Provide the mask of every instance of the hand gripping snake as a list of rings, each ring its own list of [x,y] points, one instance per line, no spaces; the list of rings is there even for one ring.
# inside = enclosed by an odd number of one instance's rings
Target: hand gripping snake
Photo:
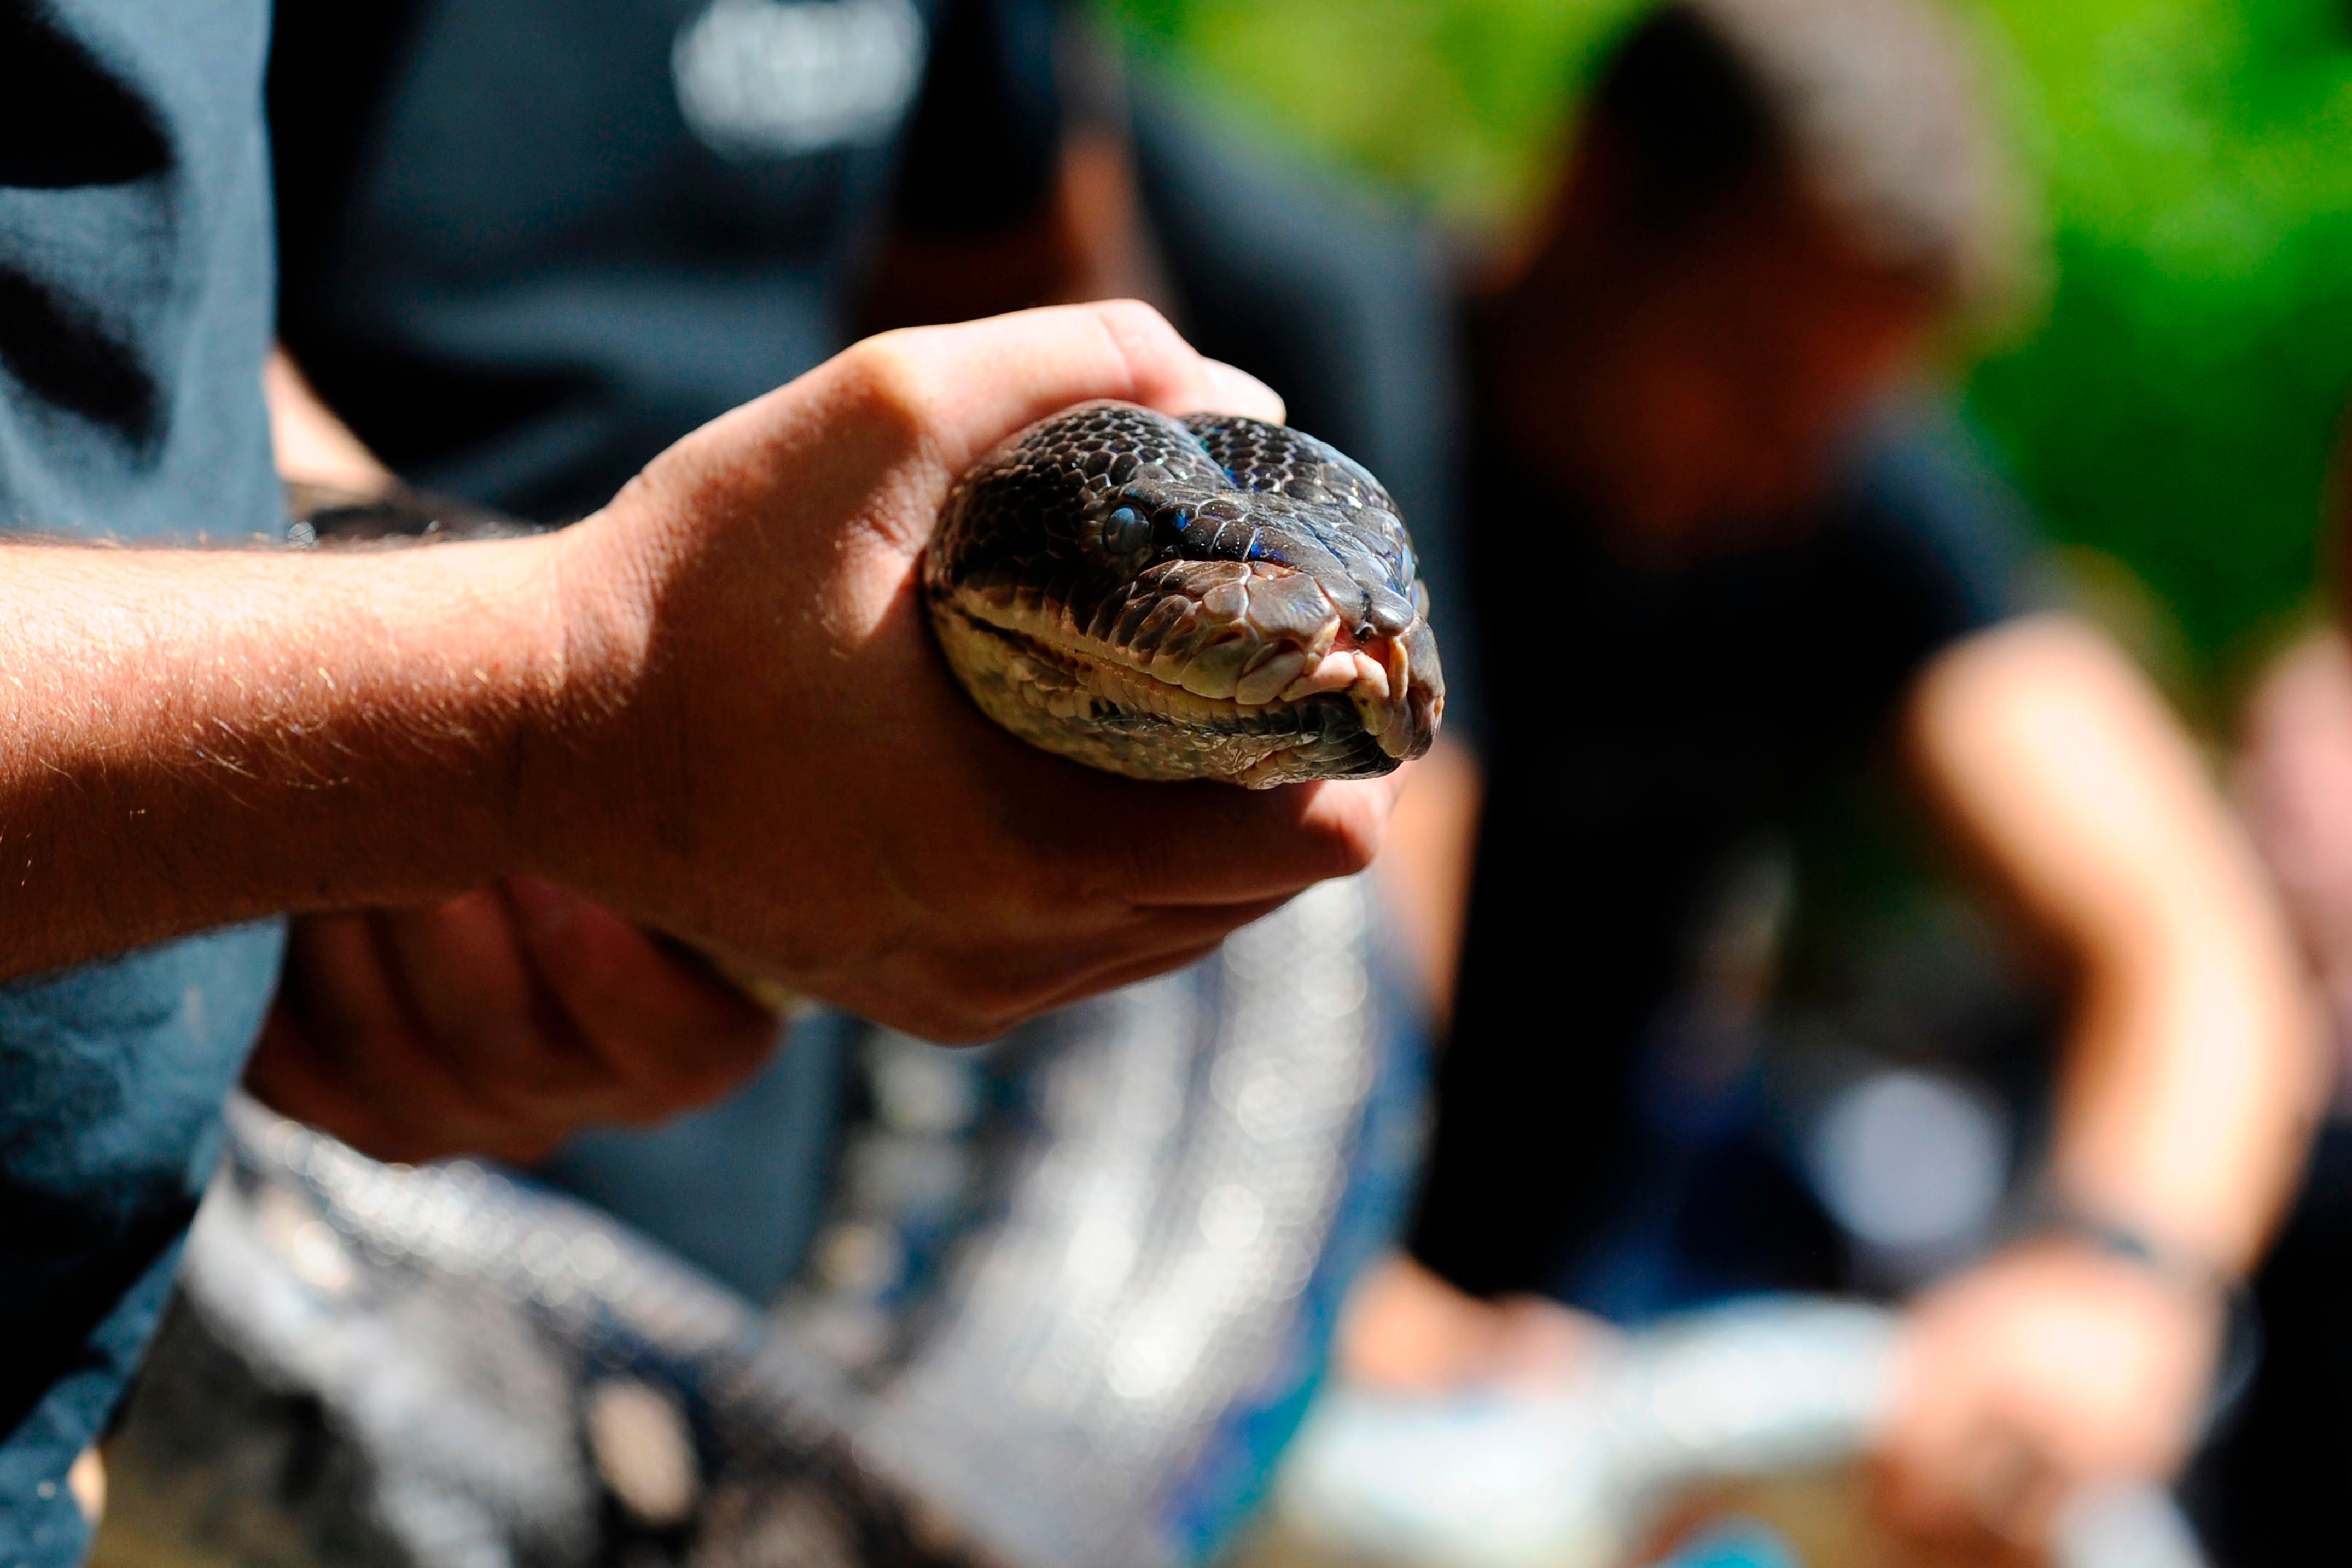
[[[1307,434],[1242,416],[1197,413],[1180,421],[1127,402],[1085,402],[1020,431],[975,464],[952,486],[921,569],[933,626],[948,664],[984,714],[1024,741],[1090,766],[1149,780],[1213,779],[1258,789],[1307,780],[1375,778],[1428,751],[1443,716],[1444,678],[1415,555],[1397,503],[1362,465]],[[394,488],[369,497],[300,485],[291,494],[296,544],[356,543],[394,536],[473,539],[539,530],[465,503]],[[720,969],[768,1006],[793,1011],[802,998],[744,966],[719,960]]]
[[[939,642],[957,676],[988,716],[1029,743],[1091,766],[1146,779],[1215,779],[1251,787],[1381,775],[1428,750],[1444,713],[1444,680],[1412,546],[1394,500],[1363,466],[1305,433],[1237,415],[1195,414],[1179,421],[1126,402],[1087,402],[1021,431],[968,471],[952,489],[924,566],[925,589]]]
[[[1306,433],[1240,416],[1197,413],[1180,421],[1129,403],[1085,402],[1019,431],[967,471],[952,486],[921,570],[932,622],[949,665],[985,715],[1027,742],[1091,766],[1145,779],[1214,779],[1258,789],[1303,780],[1377,777],[1427,751],[1444,715],[1444,684],[1414,551],[1396,502],[1362,465]],[[540,531],[471,505],[395,487],[374,497],[295,486],[296,544],[353,543],[398,535],[458,539]]]

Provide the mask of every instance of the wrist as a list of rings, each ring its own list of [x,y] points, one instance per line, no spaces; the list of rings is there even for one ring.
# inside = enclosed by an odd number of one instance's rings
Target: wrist
[[[2240,1276],[2197,1250],[2145,1228],[2045,1191],[2032,1197],[2013,1213],[2006,1231],[2014,1241],[2040,1239],[2070,1242],[2110,1259],[2132,1264],[2151,1276],[2185,1291],[2209,1296],[2223,1296],[2241,1286]]]
[[[318,690],[309,695],[318,742],[347,758],[310,811],[290,799],[286,812],[313,829],[322,862],[352,867],[351,886],[297,907],[407,903],[449,895],[530,866],[525,829],[533,813],[529,761],[539,736],[561,726],[567,705],[567,645],[555,581],[559,555],[552,537],[457,543],[362,555],[323,554],[310,564],[318,575],[299,616],[316,640]],[[279,689],[304,694],[312,672],[288,670]]]
[[[610,891],[609,845],[628,842],[650,816],[652,758],[676,756],[677,750],[633,733],[659,705],[645,701],[644,689],[654,663],[653,621],[646,586],[651,574],[629,559],[609,509],[533,542],[547,552],[541,572],[545,596],[543,676],[529,722],[515,733],[509,830],[519,869],[593,891]]]
[[[615,710],[644,661],[643,617],[630,617],[613,585],[643,576],[613,571],[595,559],[606,552],[603,513],[566,529],[531,524],[479,505],[411,488],[386,472],[361,487],[289,479],[289,544],[341,555],[342,549],[398,543],[430,546],[530,538],[533,544],[511,554],[522,565],[487,594],[509,611],[490,648],[475,651],[476,661],[520,655],[507,710],[480,730],[496,747],[483,776],[504,783],[488,803],[494,816],[482,853],[497,870],[562,875],[568,869],[566,828],[580,820],[582,787],[598,776],[575,765],[583,739]],[[496,554],[428,557],[433,568],[498,571]],[[464,637],[485,630],[482,617],[464,615]]]

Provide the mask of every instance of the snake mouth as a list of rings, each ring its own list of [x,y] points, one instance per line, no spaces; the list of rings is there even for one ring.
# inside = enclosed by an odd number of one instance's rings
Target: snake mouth
[[[1195,777],[1203,747],[1234,757],[1237,781],[1265,787],[1304,777],[1359,777],[1381,774],[1428,748],[1443,695],[1415,676],[1407,636],[1355,636],[1311,578],[1281,567],[1219,562],[1215,583],[1139,583],[1126,599],[1079,625],[1066,609],[1022,591],[965,588],[934,601],[941,635],[955,640],[992,693],[982,704],[1000,723],[1065,755],[1143,777]],[[1270,632],[1228,591],[1251,573],[1277,607],[1259,618],[1281,622]],[[1162,768],[1156,755],[1165,746],[1173,760]]]

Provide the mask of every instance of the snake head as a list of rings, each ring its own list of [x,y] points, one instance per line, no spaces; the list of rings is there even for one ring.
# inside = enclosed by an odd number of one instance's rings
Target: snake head
[[[1394,502],[1362,465],[1304,433],[1237,416],[1200,415],[1180,422],[1129,403],[1086,403],[1026,429],[974,466],[953,489],[924,568],[933,621],[951,665],[989,716],[1034,743],[1096,766],[1150,779],[1215,778],[1259,788],[1309,779],[1374,777],[1428,749],[1443,716],[1444,677],[1409,536]]]

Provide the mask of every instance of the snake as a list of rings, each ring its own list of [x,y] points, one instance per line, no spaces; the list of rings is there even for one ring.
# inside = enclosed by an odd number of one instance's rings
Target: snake
[[[1096,768],[1148,780],[1215,779],[1249,788],[1380,776],[1428,751],[1442,721],[1445,687],[1425,584],[1399,505],[1364,466],[1319,439],[1283,424],[1218,413],[1175,418],[1132,403],[1099,399],[1032,423],[985,455],[952,485],[921,571],[931,622],[949,666],[985,716],[1031,745]]]

